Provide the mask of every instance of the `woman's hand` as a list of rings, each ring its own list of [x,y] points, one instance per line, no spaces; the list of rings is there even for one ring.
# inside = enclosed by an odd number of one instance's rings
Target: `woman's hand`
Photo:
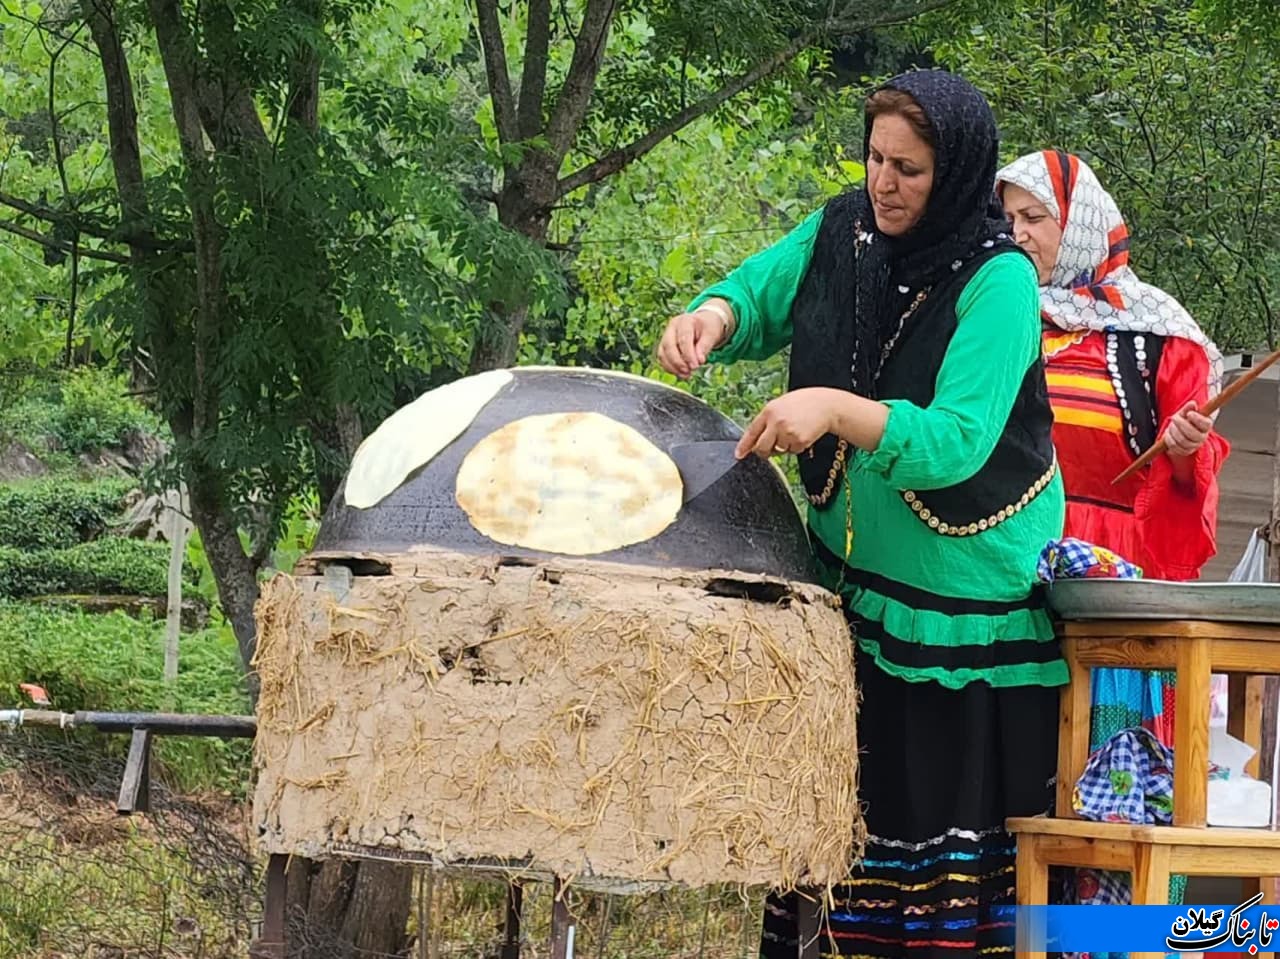
[[[682,379],[688,379],[691,374],[706,362],[709,354],[726,339],[733,323],[731,309],[726,301],[712,300],[698,307],[695,311],[679,315],[670,320],[658,347],[657,359],[663,369]]]
[[[1186,459],[1193,457],[1209,438],[1213,428],[1212,421],[1198,411],[1198,404],[1194,401],[1190,401],[1176,414],[1170,420],[1165,432],[1164,438],[1170,457]]]
[[[748,426],[735,451],[735,456],[740,460],[753,452],[763,457],[789,453],[799,453],[807,449],[826,433],[831,432],[836,413],[835,402],[843,391],[820,388],[805,388],[786,393],[770,401]]]

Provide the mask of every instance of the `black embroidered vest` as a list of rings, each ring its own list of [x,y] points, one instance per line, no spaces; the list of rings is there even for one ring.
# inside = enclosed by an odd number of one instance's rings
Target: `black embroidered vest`
[[[1049,484],[1057,468],[1051,437],[1052,421],[1042,357],[1028,367],[994,450],[977,473],[941,490],[900,490],[904,501],[921,521],[940,534],[955,536],[978,535],[1017,514]],[[934,285],[905,322],[876,379],[873,399],[905,399],[920,407],[928,407],[934,399],[937,377],[958,323],[956,305],[966,285],[995,252],[982,251]],[[832,287],[853,286],[849,275],[826,275],[819,264],[853,263],[852,253],[841,256],[830,244],[855,245],[852,233],[840,229],[842,217],[823,218],[809,270],[792,305],[793,339],[789,388],[817,385],[805,372],[806,357],[821,347],[812,327],[822,327],[823,312],[847,297],[831,295]],[[800,455],[802,473],[811,500],[830,476],[836,442],[830,435]],[[984,376],[983,369],[974,369],[973,376]]]

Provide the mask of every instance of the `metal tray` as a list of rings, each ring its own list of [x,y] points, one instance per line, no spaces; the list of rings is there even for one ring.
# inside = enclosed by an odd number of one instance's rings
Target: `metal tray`
[[[1100,619],[1191,620],[1245,622],[1280,624],[1280,584],[1266,583],[1182,582],[1134,579],[1076,579],[1057,581],[1046,589],[1049,608],[1063,619],[1079,620]]]

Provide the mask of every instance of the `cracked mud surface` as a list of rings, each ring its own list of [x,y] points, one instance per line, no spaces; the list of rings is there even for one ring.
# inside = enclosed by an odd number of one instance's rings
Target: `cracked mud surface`
[[[377,558],[379,576],[355,576],[346,595],[334,595],[321,575],[278,576],[265,586],[259,605],[261,693],[254,816],[264,851],[322,857],[342,843],[429,855],[443,864],[497,859],[564,876],[697,885],[726,882],[782,886],[837,882],[860,850],[862,830],[856,791],[855,687],[848,629],[830,594],[809,586],[729,573],[700,574],[569,560],[508,565],[490,558],[416,551]]]

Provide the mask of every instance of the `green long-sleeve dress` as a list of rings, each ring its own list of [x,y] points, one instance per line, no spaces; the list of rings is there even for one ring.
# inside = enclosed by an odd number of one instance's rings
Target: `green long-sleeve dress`
[[[892,398],[883,437],[875,451],[856,451],[834,505],[808,511],[813,546],[843,599],[856,637],[860,690],[861,790],[871,834],[864,861],[840,890],[824,936],[823,954],[883,956],[965,956],[1012,951],[1013,841],[1002,827],[1006,816],[1043,813],[1050,801],[1056,742],[1057,688],[1068,679],[1051,623],[1034,587],[1038,553],[1063,530],[1064,498],[1056,470],[1043,477],[1036,495],[1009,504],[1009,516],[978,535],[943,535],[914,512],[903,490],[934,491],[973,476],[985,465],[1007,423],[1024,379],[1040,357],[1039,297],[1033,267],[1017,253],[997,253],[977,268],[955,301],[957,321],[927,407]],[[824,212],[819,209],[776,244],[745,260],[734,272],[693,299],[690,309],[715,296],[731,303],[738,323],[733,337],[709,358],[715,363],[765,359],[789,345],[792,335],[792,306],[807,271]],[[764,956],[793,954],[796,931],[791,898],[770,898],[762,947]]]

